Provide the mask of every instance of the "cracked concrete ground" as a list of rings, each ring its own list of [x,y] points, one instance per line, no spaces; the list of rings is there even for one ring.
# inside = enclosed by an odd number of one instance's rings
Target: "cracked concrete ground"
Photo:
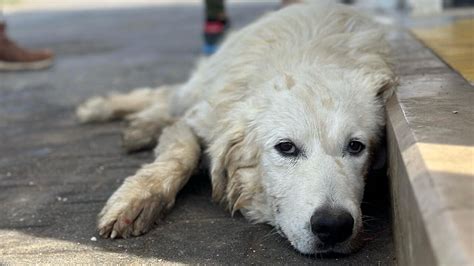
[[[0,73],[0,263],[10,264],[39,263],[158,263],[259,264],[311,264],[331,265],[350,264],[366,265],[395,264],[389,217],[388,191],[384,175],[375,175],[370,183],[371,191],[366,203],[367,227],[367,243],[360,252],[346,257],[318,258],[304,256],[294,251],[286,240],[277,235],[268,225],[251,225],[239,215],[232,217],[220,207],[210,202],[210,186],[205,175],[196,176],[179,196],[174,210],[153,230],[145,236],[123,240],[104,240],[99,238],[95,229],[96,216],[108,197],[120,184],[124,178],[131,174],[142,164],[151,160],[153,156],[148,152],[126,155],[120,149],[120,123],[97,125],[79,125],[74,118],[74,107],[88,97],[113,90],[124,91],[136,87],[184,82],[200,54],[201,6],[182,4],[118,9],[17,13],[8,16],[11,36],[21,43],[33,47],[50,47],[56,52],[57,60],[53,69],[39,72]],[[229,7],[234,29],[244,25],[263,13],[275,9],[275,4],[233,4]]]

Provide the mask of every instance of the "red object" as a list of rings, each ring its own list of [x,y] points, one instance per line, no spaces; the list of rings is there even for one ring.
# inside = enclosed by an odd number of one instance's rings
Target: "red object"
[[[224,23],[215,21],[208,21],[207,23],[206,21],[205,27],[204,29],[205,33],[212,34],[216,34],[221,33],[224,31],[224,27],[225,27]]]

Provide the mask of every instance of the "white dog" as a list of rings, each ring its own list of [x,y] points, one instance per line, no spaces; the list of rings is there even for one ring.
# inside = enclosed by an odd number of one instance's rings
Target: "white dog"
[[[239,211],[251,221],[271,224],[281,232],[300,253],[309,254],[328,252],[349,253],[357,247],[362,225],[360,208],[366,175],[384,123],[384,104],[393,92],[395,78],[388,61],[388,46],[381,28],[369,19],[342,5],[309,3],[300,3],[270,14],[232,35],[223,43],[219,51],[207,60],[201,62],[188,82],[180,86],[151,89],[139,89],[125,95],[118,94],[90,99],[78,108],[77,115],[82,122],[101,121],[123,118],[130,119],[130,125],[124,134],[125,149],[135,150],[153,145],[160,134],[155,161],[142,167],[135,175],[127,178],[122,185],[110,198],[99,216],[98,226],[101,236],[110,238],[136,236],[146,233],[162,213],[173,207],[177,193],[187,182],[197,167],[202,155],[208,156],[214,200],[225,204],[231,212]]]

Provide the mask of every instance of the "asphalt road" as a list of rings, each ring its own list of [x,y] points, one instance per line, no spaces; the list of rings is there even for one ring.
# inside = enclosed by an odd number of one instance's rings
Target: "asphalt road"
[[[174,210],[153,230],[145,236],[123,240],[104,240],[99,238],[95,229],[96,215],[112,192],[142,164],[152,159],[151,153],[146,152],[130,155],[123,154],[120,147],[120,123],[100,125],[79,125],[74,117],[74,107],[88,97],[114,90],[123,91],[140,86],[154,86],[185,81],[200,54],[201,6],[184,4],[120,9],[18,13],[8,16],[11,36],[16,40],[30,47],[50,47],[56,52],[57,59],[54,68],[38,72],[0,73],[0,263],[55,263],[155,263],[262,264],[380,265],[395,264],[389,217],[388,191],[384,185],[385,175],[376,175],[371,182],[372,192],[367,199],[367,243],[359,253],[344,257],[310,257],[299,254],[291,248],[288,242],[265,225],[252,225],[239,215],[234,217],[210,201],[210,186],[205,175],[195,177],[179,196]],[[236,4],[229,7],[233,28],[241,27],[263,13],[277,8],[268,4]]]

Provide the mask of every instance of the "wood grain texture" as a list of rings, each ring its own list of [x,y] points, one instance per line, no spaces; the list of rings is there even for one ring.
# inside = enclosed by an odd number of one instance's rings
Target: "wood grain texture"
[[[474,83],[474,19],[465,19],[455,21],[451,24],[439,27],[413,29],[414,35],[423,42],[454,69],[462,74],[462,76],[472,83]]]

